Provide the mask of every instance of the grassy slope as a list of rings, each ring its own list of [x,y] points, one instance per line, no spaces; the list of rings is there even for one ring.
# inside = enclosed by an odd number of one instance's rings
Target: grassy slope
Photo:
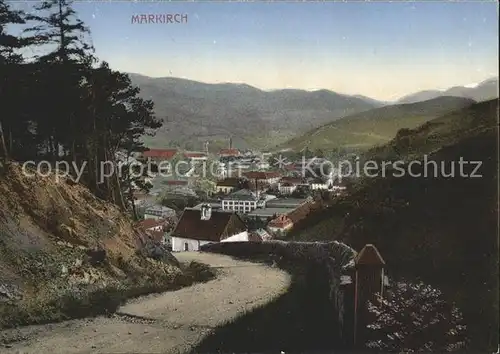
[[[364,180],[355,188],[350,196],[338,202],[328,210],[316,215],[290,236],[296,239],[340,239],[357,249],[368,243],[375,243],[387,261],[389,272],[420,277],[441,287],[463,309],[472,339],[471,348],[478,350],[495,349],[498,342],[498,174],[497,152],[498,146],[497,101],[489,101],[443,116],[408,133],[403,144],[408,150],[400,149],[395,154],[394,146],[401,145],[401,136],[384,147],[370,151],[369,155],[373,157],[379,154],[379,158],[402,156],[409,153],[415,157],[432,152],[430,159],[447,162],[447,166],[461,157],[467,161],[481,161],[481,178],[413,178],[409,176],[398,178],[390,176]]]
[[[373,109],[369,111],[349,116],[312,130],[301,136],[295,137],[279,147],[300,150],[306,146],[312,149],[328,149],[342,147],[350,147],[365,150],[377,145],[385,144],[402,128],[414,128],[428,121],[454,110],[460,109],[475,102],[468,99],[453,97],[443,97],[432,100],[410,104],[400,104]]]

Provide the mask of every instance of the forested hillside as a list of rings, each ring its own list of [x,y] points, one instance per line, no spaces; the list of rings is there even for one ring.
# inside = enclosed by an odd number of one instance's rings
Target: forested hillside
[[[351,190],[350,195],[337,201],[328,209],[312,217],[301,227],[292,232],[291,238],[303,240],[342,240],[357,249],[367,243],[373,243],[378,247],[386,261],[389,274],[394,277],[409,276],[420,278],[440,287],[463,310],[468,326],[467,330],[471,340],[470,348],[473,352],[495,348],[498,342],[498,182],[498,100],[476,104],[443,116],[414,129],[406,129],[387,145],[370,151],[365,159],[379,162],[403,160],[406,173],[403,177],[398,171],[389,168],[385,169],[385,177],[364,178]],[[466,162],[461,171],[458,164],[460,160]],[[409,164],[413,161],[422,161],[411,167],[411,176]],[[424,159],[429,162],[425,168]]]

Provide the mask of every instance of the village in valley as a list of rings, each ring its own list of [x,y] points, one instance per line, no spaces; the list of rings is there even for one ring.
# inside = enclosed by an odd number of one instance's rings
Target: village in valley
[[[325,207],[325,202],[345,193],[346,187],[333,167],[325,163],[325,158],[312,157],[289,161],[282,157],[276,158],[273,154],[248,150],[242,151],[233,147],[230,139],[227,147],[213,154],[206,149],[202,152],[184,151],[180,149],[149,149],[136,155],[135,161],[151,167],[134,190],[134,208],[141,229],[157,243],[161,243],[174,252],[189,251],[198,251],[202,245],[218,242],[265,241],[272,239],[283,239],[295,225],[306,218],[312,211]],[[182,172],[177,168],[179,164],[186,166]]]

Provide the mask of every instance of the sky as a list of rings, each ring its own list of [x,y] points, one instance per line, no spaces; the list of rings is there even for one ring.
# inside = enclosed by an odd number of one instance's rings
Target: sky
[[[295,88],[308,90],[327,89],[342,93],[363,95],[382,100],[393,100],[416,91],[432,89],[444,89],[457,85],[470,85],[498,75],[498,5],[494,2],[471,1],[467,2],[313,2],[173,2],[94,1],[90,2],[75,2],[74,7],[80,17],[90,28],[97,56],[115,69],[156,77],[172,76],[211,83],[227,82],[244,83],[263,89]],[[144,24],[132,23],[132,16],[143,14],[187,14],[187,23],[156,23]]]

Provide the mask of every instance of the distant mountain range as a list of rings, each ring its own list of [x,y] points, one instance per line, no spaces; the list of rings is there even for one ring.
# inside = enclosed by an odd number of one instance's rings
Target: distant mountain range
[[[266,141],[272,146],[284,141],[296,134],[348,115],[365,111],[382,106],[383,103],[371,99],[340,94],[326,90],[311,91],[289,89],[266,91],[244,84],[209,84],[177,78],[154,78],[129,73],[132,83],[141,89],[141,96],[154,101],[157,116],[164,118],[164,125],[158,132],[152,145],[177,144],[194,148],[199,148],[204,140],[227,140],[232,135],[234,144],[240,147],[263,145]]]
[[[397,101],[397,103],[414,103],[444,96],[451,96],[467,98],[480,102],[493,99],[498,97],[498,85],[499,83],[498,78],[491,78],[480,83],[469,85],[452,87],[446,90],[430,90],[422,91],[405,96]]]
[[[176,145],[190,149],[200,149],[205,141],[210,141],[213,147],[219,145],[227,145],[228,139],[232,137],[234,145],[241,148],[251,147],[266,148],[278,145],[302,133],[342,118],[395,103],[384,102],[360,95],[346,95],[327,90],[310,91],[294,89],[286,89],[271,91],[266,91],[244,84],[225,83],[221,84],[210,84],[172,77],[154,78],[132,73],[129,75],[133,84],[141,88],[141,97],[154,100],[156,115],[164,120],[164,125],[159,130],[154,138],[145,139],[146,143],[152,147]],[[445,91],[428,91],[416,93],[405,97],[396,103],[409,103],[445,96],[455,96],[469,98],[478,101],[485,100],[497,95],[498,78],[483,82],[475,88],[455,87]]]

